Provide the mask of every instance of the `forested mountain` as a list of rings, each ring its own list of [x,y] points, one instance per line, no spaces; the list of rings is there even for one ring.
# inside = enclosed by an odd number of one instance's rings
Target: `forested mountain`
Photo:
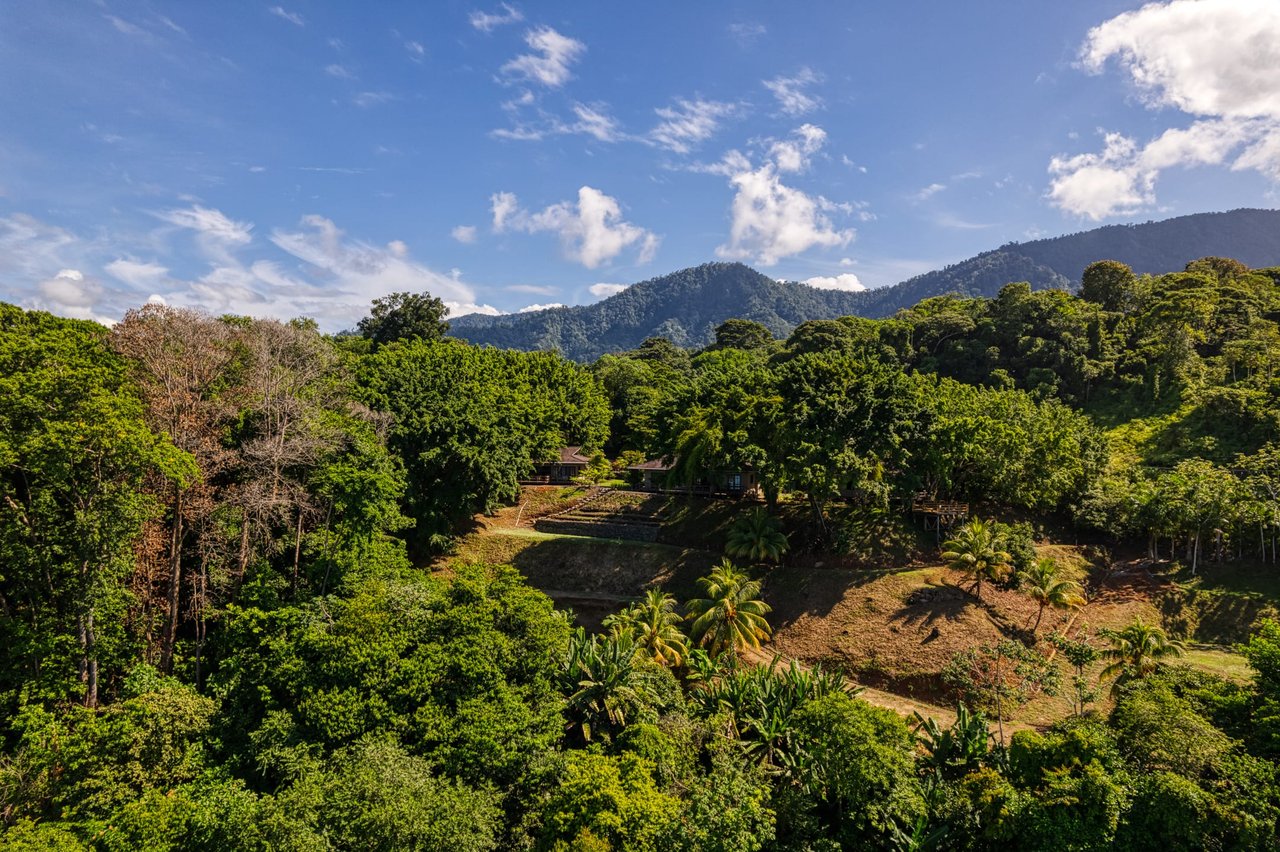
[[[851,315],[884,318],[929,297],[947,294],[993,297],[1006,282],[1027,281],[1036,289],[1077,287],[1085,265],[1103,258],[1121,261],[1140,274],[1176,271],[1195,258],[1212,255],[1232,257],[1254,268],[1280,264],[1280,211],[1243,209],[1228,212],[1199,214],[1137,225],[1109,226],[1060,237],[1008,245],[889,287],[858,293],[818,290],[793,282],[781,283],[741,264],[712,263],[638,283],[619,294],[596,304],[501,316],[470,315],[453,320],[451,334],[475,343],[522,350],[557,349],[574,360],[589,361],[605,353],[633,348],[648,337],[664,337],[681,346],[703,346],[711,342],[715,326],[729,318],[751,319],[766,325],[775,336],[784,337],[802,321]]]

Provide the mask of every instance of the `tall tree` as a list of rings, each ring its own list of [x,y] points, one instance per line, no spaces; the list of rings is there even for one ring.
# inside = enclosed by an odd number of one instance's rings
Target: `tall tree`
[[[377,346],[400,340],[434,340],[443,337],[449,329],[449,323],[445,321],[448,311],[442,300],[427,293],[413,294],[406,292],[397,292],[374,300],[369,315],[358,322],[358,331]]]

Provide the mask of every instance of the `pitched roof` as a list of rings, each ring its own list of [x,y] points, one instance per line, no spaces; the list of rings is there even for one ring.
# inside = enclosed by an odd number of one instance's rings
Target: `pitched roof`
[[[663,459],[653,459],[634,465],[628,466],[627,470],[637,470],[642,471],[649,470],[662,472],[672,470],[673,464],[669,463]]]
[[[584,456],[581,452],[582,446],[567,446],[561,448],[559,452],[559,464],[590,464],[592,459],[588,456]]]

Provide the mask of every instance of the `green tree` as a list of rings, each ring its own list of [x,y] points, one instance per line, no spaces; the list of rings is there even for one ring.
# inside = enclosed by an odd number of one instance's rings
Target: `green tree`
[[[1130,310],[1134,304],[1137,279],[1129,265],[1113,260],[1101,260],[1088,265],[1082,274],[1080,295],[1082,299],[1101,305],[1105,310],[1123,312]]]
[[[706,647],[714,654],[727,652],[732,655],[748,648],[759,648],[761,641],[770,637],[771,630],[765,617],[772,608],[760,599],[761,584],[736,568],[726,559],[713,569],[710,575],[698,579],[698,583],[707,597],[689,601],[686,605],[691,622],[690,636],[699,645]]]
[[[434,340],[444,337],[450,325],[445,321],[448,311],[442,300],[427,293],[413,294],[406,292],[398,292],[373,300],[370,314],[358,322],[358,329],[361,335],[379,345],[402,340]]]
[[[998,535],[992,522],[975,518],[960,527],[959,531],[943,544],[942,558],[947,561],[948,567],[966,574],[974,579],[977,599],[981,602],[982,584],[984,579],[995,582],[1004,579],[1010,569],[1011,556],[1005,549],[1005,544]]]
[[[1079,584],[1065,575],[1053,558],[1042,558],[1036,560],[1030,568],[1019,573],[1019,589],[1039,605],[1037,615],[1033,628],[1033,635],[1038,635],[1038,631],[1045,609],[1051,607],[1055,609],[1072,609],[1083,605],[1084,601]]]
[[[737,319],[728,319],[715,329],[715,347],[748,350],[770,349],[775,341],[769,329],[762,324],[751,320]]]
[[[682,667],[688,652],[686,637],[679,627],[682,617],[676,612],[677,602],[674,596],[655,588],[648,590],[643,598],[620,613],[605,619],[604,627],[615,627],[622,632],[629,633],[640,647],[645,649],[654,661],[668,667],[677,668]]]
[[[1132,679],[1142,679],[1153,673],[1169,658],[1181,656],[1183,648],[1180,642],[1168,638],[1164,630],[1139,619],[1122,629],[1102,631],[1104,635],[1112,645],[1103,651],[1103,657],[1109,661],[1102,673],[1103,678],[1116,678],[1116,687]]]
[[[727,533],[726,552],[731,557],[747,560],[752,563],[763,562],[778,562],[787,551],[789,546],[787,537],[781,530],[777,518],[771,517],[763,507],[756,507],[735,519]]]

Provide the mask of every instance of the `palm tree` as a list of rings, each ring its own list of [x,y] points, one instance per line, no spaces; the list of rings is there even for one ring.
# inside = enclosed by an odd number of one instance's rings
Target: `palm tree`
[[[772,517],[761,507],[757,507],[734,521],[727,534],[726,551],[729,556],[748,560],[752,562],[761,562],[765,561],[778,562],[789,546],[786,535],[779,529],[778,521]]]
[[[649,589],[642,600],[631,606],[631,629],[637,645],[645,649],[656,662],[669,667],[680,667],[687,656],[687,638],[677,625],[682,619],[676,612],[676,598],[658,589]]]
[[[1058,609],[1072,609],[1083,605],[1084,601],[1079,584],[1064,576],[1055,560],[1047,557],[1038,560],[1027,570],[1019,573],[1022,590],[1038,604],[1039,608],[1033,630],[1033,636],[1037,634],[1045,609],[1051,607]]]
[[[1005,577],[1010,567],[1010,554],[1003,549],[1004,543],[999,536],[993,523],[974,518],[959,529],[958,533],[943,544],[942,558],[948,561],[949,567],[963,572],[975,578],[976,596],[981,603],[982,583],[984,579],[995,581]]]
[[[1111,661],[1102,671],[1102,677],[1116,677],[1116,686],[1125,681],[1136,678],[1143,678],[1155,671],[1165,658],[1182,655],[1183,649],[1182,644],[1175,640],[1170,640],[1161,628],[1147,624],[1139,619],[1120,631],[1102,631],[1113,647],[1103,651],[1103,657]]]
[[[697,580],[707,597],[687,602],[688,619],[694,620],[689,634],[698,644],[706,647],[713,653],[725,651],[735,654],[742,648],[759,648],[761,640],[769,638],[771,630],[765,618],[771,607],[760,599],[761,584],[741,572],[725,558],[709,575]]]

